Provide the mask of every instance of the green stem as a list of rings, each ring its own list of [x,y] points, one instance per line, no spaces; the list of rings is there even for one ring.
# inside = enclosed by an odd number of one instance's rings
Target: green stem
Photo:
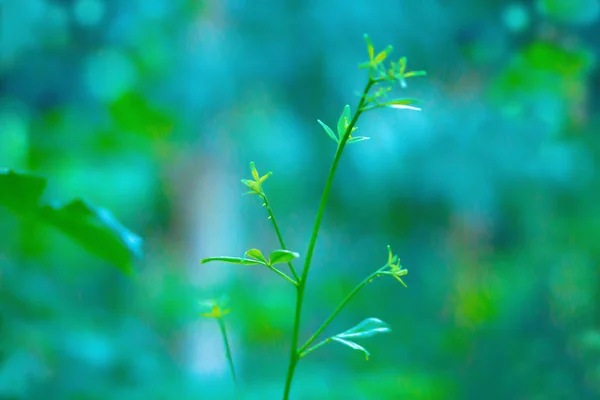
[[[285,244],[281,233],[277,223],[273,212],[269,202],[268,201],[267,196],[263,193],[261,196],[264,202],[264,205],[269,215],[269,219],[271,220],[273,225],[282,250],[288,250]],[[288,265],[293,276],[296,282],[299,280],[299,276],[296,271],[291,261],[288,264]],[[295,286],[297,284],[294,282]]]
[[[237,386],[237,380],[235,371],[234,364],[228,339],[226,327],[222,317],[217,318],[217,319],[223,339],[226,353],[226,357],[228,361],[231,374],[235,385]]]
[[[339,313],[352,298],[368,283],[373,279],[384,272],[383,270],[389,266],[387,264],[382,267],[371,274],[355,287],[346,297],[340,304],[337,308],[325,321],[309,339],[305,343],[299,350],[302,358],[302,354],[307,347],[310,346],[335,318]],[[320,344],[309,350],[312,351],[318,346],[320,347]],[[305,355],[309,352],[307,351],[304,355]]]
[[[274,272],[281,276],[289,282],[293,284],[293,285],[297,287],[298,285],[298,283],[292,279],[287,275],[286,274],[275,267],[267,265],[267,267],[273,271]]]
[[[336,170],[347,141],[362,111],[361,110],[366,100],[367,95],[370,89],[375,82],[371,79],[369,79],[364,89],[355,113],[343,136],[340,141],[333,160],[321,199],[305,260],[301,278],[298,283],[297,290],[296,306],[290,353],[290,358],[283,398],[285,400],[289,399],[290,390],[296,366],[299,360],[298,341],[301,319],[301,314],[305,288],[314,250],[329,195],[333,182]]]
[[[318,343],[312,347],[300,353],[300,358],[301,358],[307,355],[313,351],[332,341],[331,337],[326,339]]]

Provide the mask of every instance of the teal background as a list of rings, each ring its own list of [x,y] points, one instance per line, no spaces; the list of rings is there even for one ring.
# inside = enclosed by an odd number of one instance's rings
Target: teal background
[[[36,172],[49,180],[44,200],[50,202],[80,197],[111,210],[122,223],[144,239],[144,254],[129,277],[51,228],[25,221],[0,207],[0,399],[220,399],[234,396],[217,321],[198,317],[198,300],[227,296],[231,312],[226,318],[243,399],[281,399],[293,319],[294,291],[268,269],[199,262],[204,257],[222,255],[241,256],[253,246],[267,253],[280,247],[258,199],[247,195],[239,180],[250,177],[249,162],[254,160],[260,173],[274,172],[264,185],[289,247],[304,256],[335,145],[316,122],[317,118],[334,127],[345,103],[355,107],[367,74],[356,66],[368,58],[362,34],[369,32],[377,51],[392,43],[394,59],[407,55],[409,69],[426,70],[428,77],[411,79],[396,95],[423,99],[423,112],[383,110],[365,114],[358,122],[359,133],[372,139],[346,147],[329,202],[308,283],[300,339],[308,338],[354,285],[386,262],[389,243],[408,270],[406,290],[392,279],[381,278],[366,286],[324,333],[336,334],[371,316],[389,322],[393,332],[362,341],[371,358],[333,342],[300,362],[293,388],[293,399],[591,399],[600,397],[600,178],[598,174],[600,146],[599,0],[479,1],[293,1],[269,2],[174,0],[0,0],[0,167]]]

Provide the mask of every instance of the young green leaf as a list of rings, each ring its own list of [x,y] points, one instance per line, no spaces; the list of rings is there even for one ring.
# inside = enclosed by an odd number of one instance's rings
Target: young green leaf
[[[339,140],[331,129],[324,123],[320,120],[317,120],[318,122],[323,128],[330,138],[336,142],[337,143],[339,143]]]
[[[264,196],[261,184],[273,173],[269,172],[261,177],[256,168],[254,162],[250,162],[250,167],[252,175],[255,180],[242,179],[241,182],[251,190],[245,194],[256,194],[260,196]]]
[[[423,76],[427,76],[426,71],[410,71],[412,72],[402,73],[402,72],[397,75],[397,79],[399,82],[402,88],[406,88],[407,87],[406,78]]]
[[[355,350],[362,351],[365,355],[367,361],[370,355],[370,354],[367,349],[360,345],[354,342],[342,339],[338,337],[332,337],[331,339],[337,342],[347,346]]]
[[[350,106],[346,105],[343,110],[343,111],[338,120],[337,129],[338,134],[340,138],[344,135],[350,123],[351,119],[351,113]]]
[[[399,60],[399,74],[402,76],[404,76],[405,70],[406,70],[407,58],[405,57],[401,57]]]
[[[375,56],[374,51],[375,51],[370,39],[368,35],[364,34],[363,36],[366,42],[369,57],[369,61],[359,64],[359,68],[371,68],[374,62],[374,58]]]
[[[260,177],[257,170],[255,166],[255,164],[252,160],[252,162],[250,162],[250,167],[252,175],[254,179],[254,180],[258,182],[260,179]]]
[[[389,326],[384,322],[376,318],[367,318],[355,326],[341,333],[331,337],[322,343],[327,343],[330,339],[345,345],[353,349],[362,351],[368,360],[370,353],[363,347],[351,340],[370,337],[380,333],[390,332],[391,330]],[[320,346],[318,344],[315,348]]]
[[[405,287],[407,287],[406,283],[399,277],[409,274],[408,273],[407,269],[403,269],[399,266],[396,267],[391,267],[391,271],[387,272],[390,274]]]
[[[241,182],[251,190],[250,192],[246,192],[246,194],[259,194],[261,191],[260,187],[257,182],[252,180],[242,179]]]
[[[367,318],[355,326],[341,333],[334,336],[334,338],[349,339],[365,338],[373,336],[380,333],[384,333],[392,331],[389,325],[379,319],[375,318]]]
[[[298,253],[287,250],[275,250],[270,254],[269,259],[269,265],[272,265],[280,263],[286,263],[291,261],[294,259],[299,257]]]
[[[391,52],[393,49],[394,48],[390,45],[389,44],[386,48],[375,57],[374,62],[376,64],[383,62]]]
[[[369,55],[370,60],[373,60],[374,58],[374,47],[368,35],[366,34],[363,35],[363,36],[367,44],[368,55]]]
[[[422,102],[417,99],[411,98],[404,98],[400,99],[395,99],[384,103],[382,104],[386,106],[393,105],[415,105],[420,103]]]
[[[388,253],[388,260],[387,264],[389,267],[393,267],[396,266],[397,263],[399,263],[398,256],[393,254],[392,250],[390,245],[387,245]]]
[[[421,108],[413,105],[418,103],[418,101],[414,99],[397,99],[395,100],[389,101],[382,104],[382,106],[399,109],[408,109],[412,110],[421,111]]]
[[[402,75],[406,78],[411,77],[416,77],[427,76],[427,75],[426,71],[421,70],[419,71],[414,71],[408,72]]]
[[[366,140],[370,139],[369,137],[359,136],[355,137],[353,137],[349,139],[348,140],[346,143],[349,144],[355,143]]]
[[[256,249],[251,249],[247,251],[245,255],[252,258],[260,261],[265,264],[269,264],[268,263],[266,259],[260,250]]]
[[[405,287],[408,287],[400,277],[408,274],[407,270],[402,268],[399,257],[393,254],[390,246],[388,244],[388,260],[387,265],[390,269],[389,271],[385,271],[381,272],[382,274],[391,275],[397,280]]]
[[[229,313],[230,309],[227,308],[222,304],[214,300],[206,300],[199,303],[201,309],[198,315],[209,318],[221,318]]]
[[[211,257],[202,259],[201,262],[202,264],[215,261],[219,261],[229,263],[243,265],[266,265],[266,263],[257,260],[253,260],[244,258],[236,257],[220,256],[222,257]]]

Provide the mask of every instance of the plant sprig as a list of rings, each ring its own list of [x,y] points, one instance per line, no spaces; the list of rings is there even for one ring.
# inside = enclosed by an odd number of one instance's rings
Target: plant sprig
[[[230,312],[230,309],[226,308],[224,300],[217,301],[215,300],[206,300],[199,303],[204,308],[209,308],[211,311],[200,312],[199,316],[216,319],[219,327],[225,349],[225,354],[234,383],[237,387],[237,378],[232,355],[226,327],[224,320],[224,316]]]
[[[331,341],[335,337],[331,337],[320,343],[312,348],[307,349],[318,337],[336,317],[339,313],[358,292],[365,286],[379,276],[387,275],[391,275],[406,287],[406,285],[400,277],[408,274],[408,271],[401,266],[398,256],[393,254],[389,245],[388,246],[388,262],[383,266],[368,276],[351,291],[335,310],[306,342],[299,348],[300,357],[302,357],[319,347]]]
[[[385,62],[392,51],[392,47],[388,46],[382,51],[376,53],[369,37],[364,34],[369,60],[360,64],[359,68],[368,69],[369,75],[363,91],[359,94],[360,98],[353,114],[349,105],[345,106],[337,122],[335,131],[322,121],[317,120],[329,138],[338,144],[324,187],[301,273],[298,274],[292,262],[299,254],[289,250],[286,246],[272,209],[262,185],[272,172],[260,176],[253,162],[249,163],[253,179],[245,179],[241,181],[249,190],[248,194],[256,195],[262,200],[262,204],[267,210],[268,218],[272,223],[281,247],[273,252],[267,257],[258,249],[249,249],[243,257],[218,257],[204,258],[202,262],[218,261],[249,266],[263,265],[288,281],[296,288],[296,303],[291,341],[290,356],[283,396],[284,400],[289,398],[295,369],[299,360],[327,343],[336,342],[364,353],[368,360],[369,352],[353,340],[369,337],[377,334],[391,331],[390,327],[384,322],[376,318],[368,318],[352,328],[327,338],[313,345],[317,339],[355,295],[365,286],[376,278],[382,276],[391,276],[406,287],[401,277],[409,272],[400,265],[399,257],[393,254],[389,245],[387,263],[369,275],[350,292],[333,312],[304,344],[299,347],[299,336],[304,296],[315,247],[329,196],[340,160],[346,145],[368,140],[367,136],[351,136],[357,129],[357,122],[363,113],[379,108],[389,108],[421,111],[417,100],[409,98],[387,99],[395,83],[405,89],[407,78],[426,75],[424,71],[406,71],[407,62],[405,57],[392,61],[386,66]],[[288,263],[292,278],[274,266],[280,263]]]

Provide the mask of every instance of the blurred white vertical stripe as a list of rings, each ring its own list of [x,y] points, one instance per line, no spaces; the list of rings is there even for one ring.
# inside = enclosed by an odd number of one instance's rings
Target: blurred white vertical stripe
[[[186,250],[189,278],[198,289],[200,296],[204,293],[217,297],[225,291],[229,281],[238,270],[222,263],[200,264],[200,260],[206,257],[225,255],[238,255],[243,245],[245,230],[241,216],[241,205],[243,189],[238,174],[231,171],[234,166],[230,154],[235,153],[236,143],[230,143],[227,124],[221,114],[203,126],[202,140],[189,150],[187,160],[176,170],[181,170],[184,176],[178,176],[179,217],[179,228]],[[205,380],[213,381],[223,379],[230,379],[228,366],[223,343],[217,322],[213,319],[201,318],[198,322],[189,328],[183,349],[187,349],[185,356],[190,364],[192,371]],[[228,336],[236,362],[241,354],[237,350],[236,330],[229,328]]]

